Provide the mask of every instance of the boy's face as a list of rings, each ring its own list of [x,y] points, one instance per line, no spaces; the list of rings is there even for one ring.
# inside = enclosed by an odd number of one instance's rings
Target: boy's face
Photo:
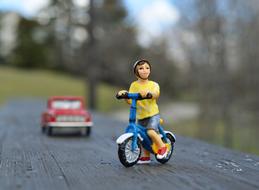
[[[138,65],[137,67],[137,71],[141,79],[146,80],[147,80],[150,74],[150,68],[149,64],[145,63],[141,65]]]

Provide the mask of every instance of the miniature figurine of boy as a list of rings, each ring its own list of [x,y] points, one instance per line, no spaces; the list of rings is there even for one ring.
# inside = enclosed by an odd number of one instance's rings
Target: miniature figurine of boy
[[[156,157],[159,159],[164,159],[167,155],[167,148],[163,141],[158,133],[158,127],[160,120],[159,109],[156,101],[160,94],[160,90],[159,85],[155,82],[148,79],[151,72],[151,65],[148,60],[141,59],[134,63],[133,69],[134,73],[137,78],[137,80],[131,83],[129,90],[130,93],[140,93],[142,97],[146,97],[148,93],[152,93],[152,99],[146,99],[138,101],[137,106],[137,119],[139,124],[147,128],[147,133],[152,140],[153,144],[154,142],[158,148],[158,152]],[[150,163],[150,152],[146,150],[142,147],[142,154],[138,162],[140,164],[146,163]],[[120,95],[127,92],[125,89],[119,92]],[[129,103],[130,103],[130,100],[125,100]]]

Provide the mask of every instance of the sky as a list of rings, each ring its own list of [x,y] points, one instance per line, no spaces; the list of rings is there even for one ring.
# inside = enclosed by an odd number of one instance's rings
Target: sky
[[[126,7],[129,11],[130,17],[133,21],[138,27],[139,33],[139,39],[140,43],[144,45],[148,45],[154,37],[158,37],[164,33],[162,32],[172,27],[172,25],[176,23],[179,20],[180,16],[179,12],[177,9],[174,5],[172,0],[124,0]]]
[[[154,37],[158,37],[162,35],[165,30],[172,26],[172,24],[176,23],[180,17],[180,15],[177,9],[174,5],[172,0],[123,0],[127,10],[129,11],[129,20],[138,27],[138,38],[139,42],[144,46],[149,44]],[[40,9],[48,4],[49,0],[0,0],[0,11],[13,11],[18,12],[23,15],[27,17],[31,17],[35,15]],[[89,0],[74,0],[72,1],[81,6],[87,5],[89,2]]]
[[[23,15],[23,16],[30,17],[34,16],[39,10],[41,8],[47,5],[49,1],[47,0],[0,0],[0,10],[3,11],[12,11],[17,12]]]

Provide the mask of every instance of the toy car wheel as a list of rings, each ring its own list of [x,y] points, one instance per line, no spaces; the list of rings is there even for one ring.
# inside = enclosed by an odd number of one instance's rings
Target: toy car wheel
[[[90,136],[91,132],[91,127],[87,127],[82,129],[81,130],[81,135],[84,136]]]
[[[52,135],[52,131],[53,132],[51,127],[48,127],[47,130],[47,135],[50,136]]]
[[[141,148],[139,138],[137,141],[137,146],[135,150],[133,152],[132,149],[132,145],[133,139],[132,137],[127,139],[121,144],[119,144],[118,153],[119,159],[122,164],[126,167],[130,167],[136,164],[139,159],[139,158],[141,154]]]
[[[86,132],[86,136],[90,136],[91,132],[91,127],[87,127]]]
[[[163,164],[164,164],[169,161],[172,155],[174,148],[175,139],[174,138],[171,134],[167,133],[166,135],[167,139],[167,143],[170,143],[170,150],[168,150],[168,154],[167,154],[166,158],[162,159],[157,159],[157,156],[156,159],[157,161]]]
[[[46,128],[47,127],[43,126],[41,128],[42,133],[45,133],[46,132]]]

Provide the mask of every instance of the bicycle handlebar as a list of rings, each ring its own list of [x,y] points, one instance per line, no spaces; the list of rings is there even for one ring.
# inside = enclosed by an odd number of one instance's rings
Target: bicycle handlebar
[[[147,93],[146,97],[142,97],[140,93],[131,93],[126,92],[126,93],[121,94],[123,95],[119,95],[117,92],[116,97],[118,99],[132,99],[139,100],[148,99],[152,99],[153,96],[152,95],[149,91],[149,93]]]

